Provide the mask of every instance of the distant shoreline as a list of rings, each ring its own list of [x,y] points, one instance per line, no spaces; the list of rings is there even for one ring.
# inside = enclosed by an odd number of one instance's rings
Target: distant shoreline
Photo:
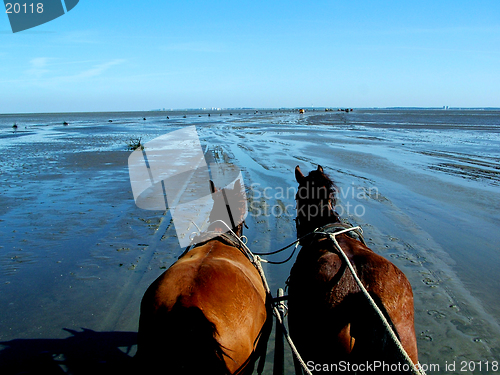
[[[127,110],[119,111],[120,110],[104,111],[79,111],[57,112],[30,112],[0,113],[0,116],[31,115],[59,115],[98,114],[121,113],[140,113],[144,114],[151,113],[164,113],[183,112],[206,113],[222,113],[232,111],[290,111],[297,111],[301,108],[305,109],[307,111],[325,111],[325,109],[333,109],[333,113],[339,108],[348,108],[345,106],[326,106],[328,107],[290,107],[286,108],[282,107],[276,108],[261,108],[257,107],[253,108],[249,107],[221,108],[196,108],[174,109]],[[500,111],[500,107],[449,107],[446,109],[442,107],[358,107],[348,107],[356,110],[421,110],[466,111]]]

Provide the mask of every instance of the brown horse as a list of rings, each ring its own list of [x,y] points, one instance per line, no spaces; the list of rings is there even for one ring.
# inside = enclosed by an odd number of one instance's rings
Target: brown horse
[[[327,234],[308,234],[319,228],[322,233],[345,229],[345,225],[335,211],[337,189],[320,165],[306,177],[297,165],[295,171],[296,180],[300,184],[296,195],[297,207],[297,217],[296,222],[298,239],[305,236],[301,241],[302,248],[290,273],[289,284],[289,327],[291,336],[309,369],[317,372],[332,371],[353,372],[353,368],[363,371],[404,372],[411,364],[405,366],[396,344],[390,338],[380,318],[361,291],[346,263]],[[336,236],[336,240],[347,256],[364,286],[390,324],[413,363],[417,364],[418,360],[414,321],[413,295],[411,285],[403,273],[393,264],[367,247],[362,241],[362,236],[348,232]],[[373,367],[384,364],[388,367]]]
[[[241,184],[237,179],[233,189],[217,190],[210,180],[214,206],[210,215],[210,232],[217,232],[217,237],[203,241],[185,253],[147,289],[142,301],[139,328],[137,360],[139,366],[158,373],[173,374],[248,374],[253,371],[254,363],[260,355],[265,355],[268,337],[272,323],[269,300],[258,272],[247,256],[243,253],[238,241],[218,219],[228,216],[228,202],[238,202],[239,212],[231,212],[239,224],[232,228],[237,237],[241,236],[246,202],[243,197]]]

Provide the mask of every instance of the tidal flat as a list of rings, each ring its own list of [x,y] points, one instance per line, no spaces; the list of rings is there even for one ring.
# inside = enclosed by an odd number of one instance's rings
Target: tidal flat
[[[202,145],[213,160],[233,163],[241,169],[247,192],[249,213],[245,233],[251,250],[262,252],[273,251],[295,240],[294,167],[299,164],[304,173],[321,165],[339,187],[339,213],[355,225],[361,225],[370,249],[390,260],[405,273],[413,287],[415,302],[415,325],[421,364],[430,366],[428,373],[462,374],[460,363],[476,362],[475,369],[464,373],[486,373],[484,364],[500,360],[500,195],[500,112],[484,110],[356,110],[349,113],[312,110],[300,115],[296,110],[235,110],[227,111],[195,111],[0,115],[0,364],[1,374],[46,372],[99,373],[124,371],[135,352],[141,298],[147,287],[182,254],[170,210],[142,210],[135,205],[128,173],[129,140],[140,137],[144,143],[169,132],[195,124]],[[295,257],[283,265],[264,265],[273,292],[284,286]],[[274,345],[271,338],[265,374],[271,374]],[[287,374],[294,371],[290,351],[286,351]],[[290,252],[269,256],[270,260],[284,260]],[[444,366],[455,361],[455,372]]]

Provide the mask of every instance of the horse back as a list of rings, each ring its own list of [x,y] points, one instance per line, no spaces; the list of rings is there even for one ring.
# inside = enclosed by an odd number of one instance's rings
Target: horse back
[[[304,345],[303,349],[319,360],[327,358],[335,358],[339,360],[352,360],[356,357],[380,359],[379,355],[387,348],[380,341],[388,341],[380,320],[361,291],[345,262],[341,259],[331,240],[325,239],[310,244],[303,248],[299,254],[290,274],[289,305],[289,317],[292,339],[294,331],[299,342],[327,342],[324,336],[330,336],[330,345],[321,345],[317,347]],[[404,274],[392,263],[374,252],[360,242],[345,235],[338,235],[337,240],[354,267],[358,276],[365,287],[396,331],[404,347],[413,361],[417,362],[417,351],[413,319],[413,295],[411,286]],[[332,335],[338,340],[331,340]]]
[[[239,249],[229,246],[217,240],[213,240],[189,251],[158,278],[146,291],[141,304],[138,356],[160,351],[162,362],[169,357],[172,363],[186,362],[187,367],[203,363],[202,367],[204,374],[211,368],[214,374],[232,373],[248,363],[256,350],[267,321],[266,293],[257,270]],[[184,368],[175,370],[179,373],[191,373]],[[201,353],[206,353],[206,358],[200,358]],[[185,357],[187,352],[192,357]]]

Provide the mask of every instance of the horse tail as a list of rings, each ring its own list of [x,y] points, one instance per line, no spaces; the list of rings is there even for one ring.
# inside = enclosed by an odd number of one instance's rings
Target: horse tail
[[[215,324],[209,321],[200,308],[196,307],[184,307],[178,300],[170,311],[158,309],[153,316],[141,313],[138,342],[137,365],[155,373],[195,375],[205,373],[225,375],[230,373],[223,357],[229,357],[224,348],[217,340],[218,333]]]

